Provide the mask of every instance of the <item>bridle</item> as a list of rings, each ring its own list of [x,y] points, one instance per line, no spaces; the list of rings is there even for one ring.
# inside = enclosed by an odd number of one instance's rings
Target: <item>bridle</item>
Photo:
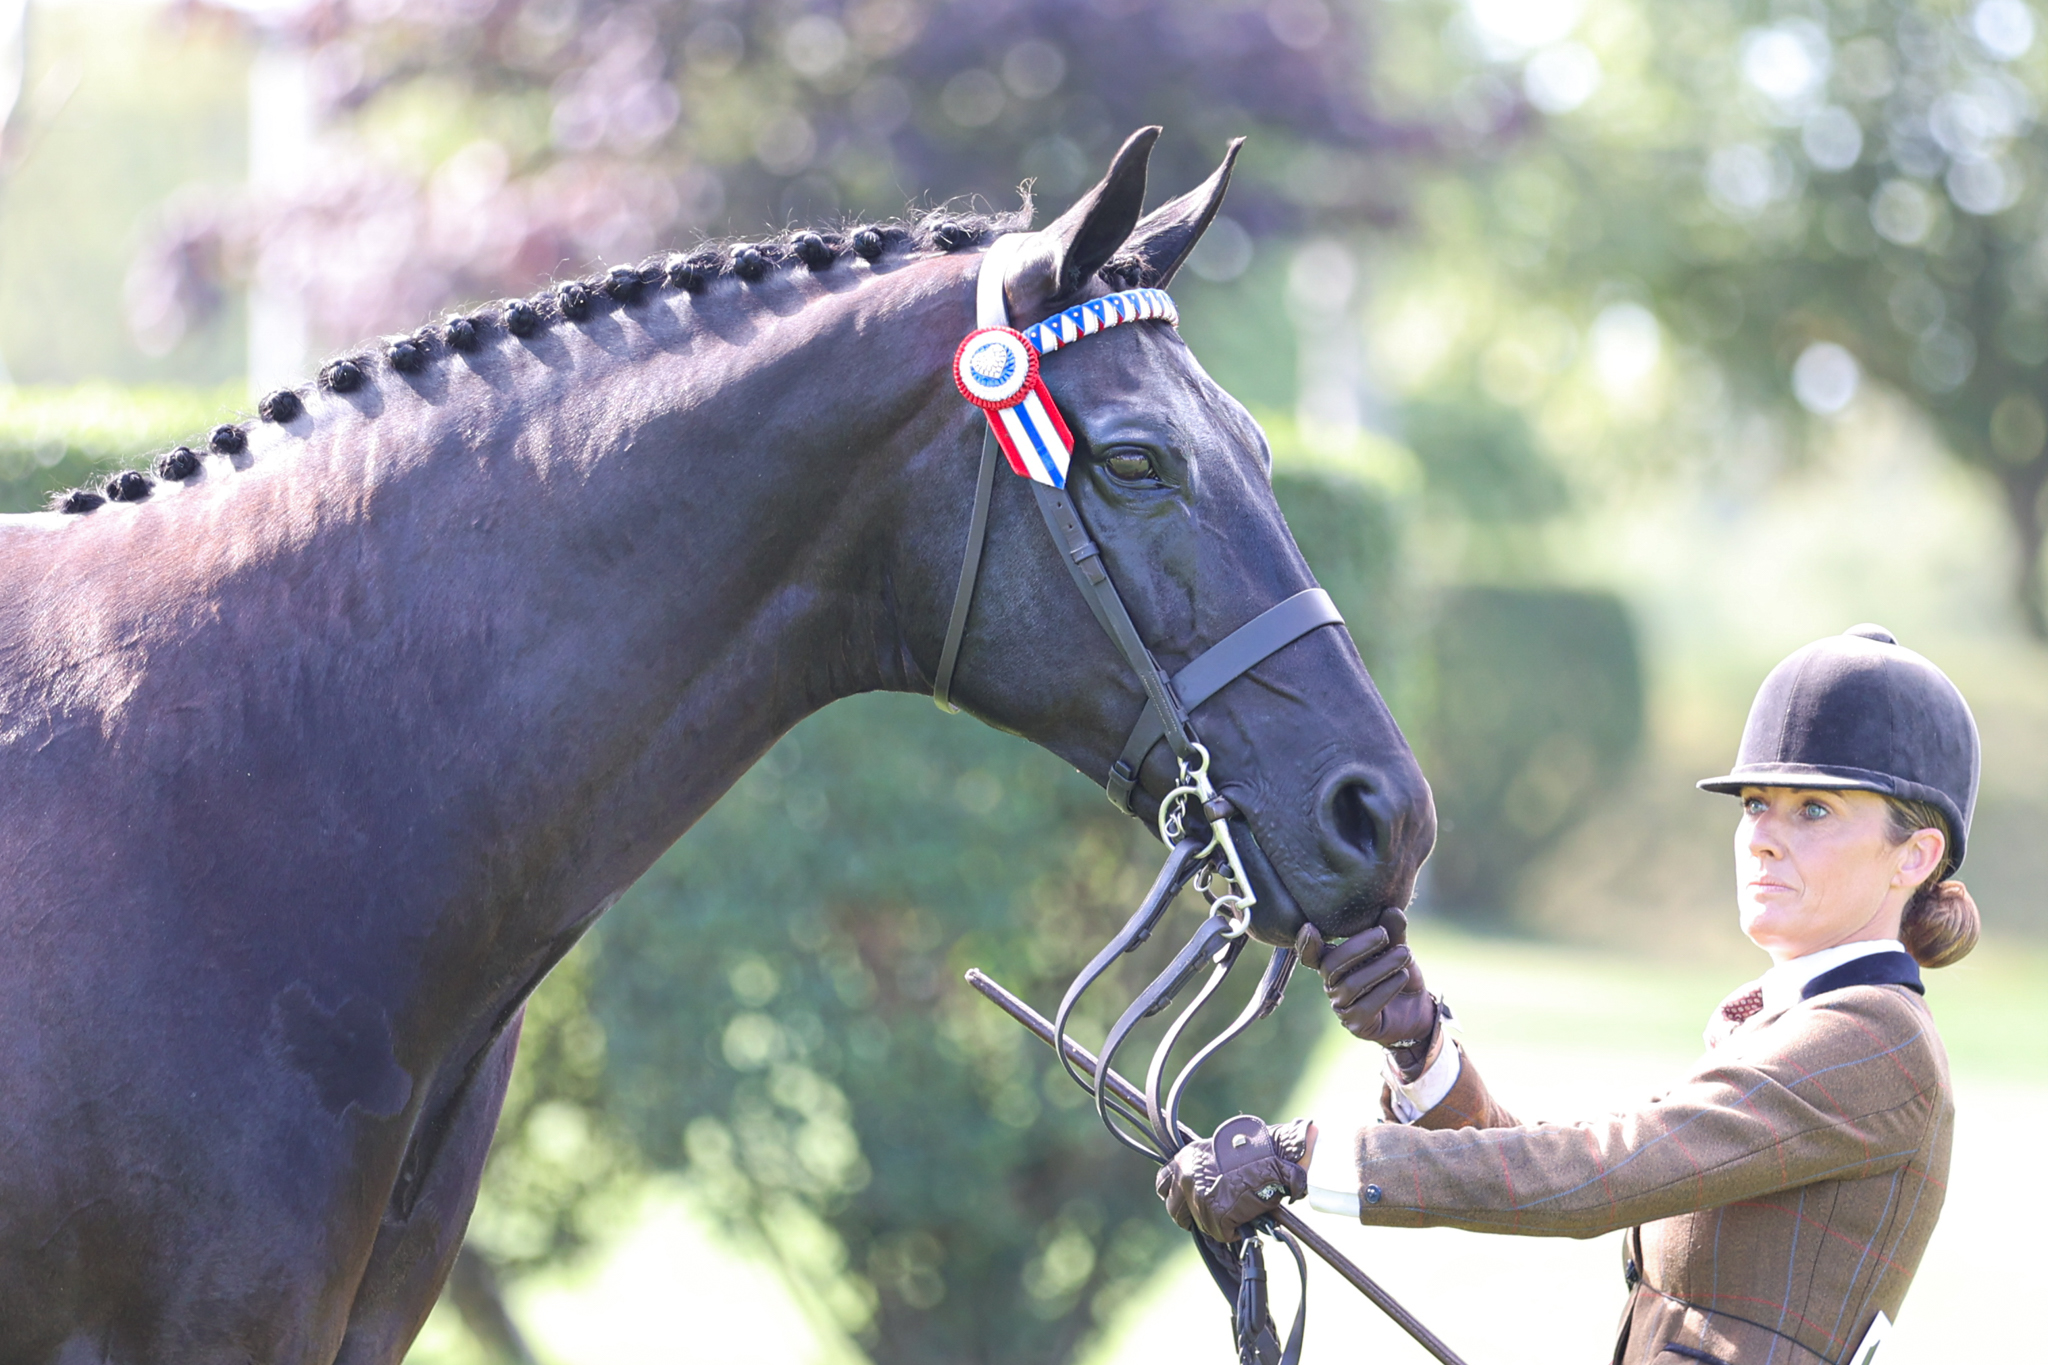
[[[1117,1141],[1163,1165],[1184,1145],[1178,1111],[1190,1079],[1219,1050],[1277,1007],[1297,959],[1292,947],[1274,948],[1257,988],[1238,1016],[1167,1079],[1171,1053],[1194,1017],[1213,998],[1247,946],[1255,896],[1230,826],[1240,813],[1213,785],[1209,752],[1195,738],[1188,714],[1283,647],[1321,627],[1345,624],[1327,593],[1318,586],[1293,594],[1240,626],[1169,678],[1144,643],[1065,484],[1072,437],[1038,374],[1038,357],[1118,324],[1177,321],[1177,311],[1161,289],[1125,290],[1077,305],[1019,332],[1010,331],[1003,284],[1018,235],[998,239],[982,257],[977,284],[977,325],[955,357],[955,378],[962,395],[988,414],[965,550],[934,686],[934,701],[950,713],[953,678],[972,608],[999,457],[1028,480],[1048,532],[1095,618],[1136,676],[1147,700],[1104,784],[1111,802],[1128,815],[1145,759],[1163,741],[1179,762],[1178,781],[1160,802],[1157,825],[1169,855],[1144,902],[1071,983],[1054,1018],[1055,1049],[1070,1077],[1092,1094],[1097,1114]],[[1177,894],[1190,883],[1209,901],[1211,914],[1109,1029],[1092,1082],[1075,1069],[1064,1048],[1067,1024],[1081,998],[1122,956],[1147,941]],[[1281,1348],[1265,1308],[1263,1253],[1256,1233],[1232,1246],[1196,1234],[1206,1265],[1234,1307],[1240,1359],[1294,1365],[1302,1345],[1306,1285],[1303,1253],[1291,1235],[1264,1220],[1257,1229],[1282,1239],[1303,1269],[1303,1295],[1287,1343]],[[1116,1055],[1138,1025],[1171,1006],[1207,960],[1209,977],[1169,1025],[1147,1068],[1143,1111],[1113,1095],[1107,1085]],[[1206,825],[1206,834],[1192,830],[1195,815]]]

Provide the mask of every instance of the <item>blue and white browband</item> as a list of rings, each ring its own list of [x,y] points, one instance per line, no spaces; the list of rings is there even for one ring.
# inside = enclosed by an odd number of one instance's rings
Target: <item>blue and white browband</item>
[[[1146,320],[1160,320],[1177,327],[1178,315],[1174,303],[1165,291],[1153,287],[1122,291],[1079,304],[1023,330],[1022,334],[1041,355],[1049,354],[1081,338],[1123,323]]]

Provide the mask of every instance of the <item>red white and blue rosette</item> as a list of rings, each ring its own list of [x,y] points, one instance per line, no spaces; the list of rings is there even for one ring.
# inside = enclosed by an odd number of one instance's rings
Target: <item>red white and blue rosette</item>
[[[1028,387],[1038,376],[1038,354],[1022,334],[1008,327],[993,326],[978,329],[965,337],[955,356],[954,377],[961,394],[971,403],[991,412],[1019,403]]]
[[[968,401],[984,411],[1013,472],[1057,488],[1064,488],[1074,441],[1039,375],[1039,353],[1024,335],[1006,326],[980,327],[965,338],[956,353],[953,369],[957,388]]]

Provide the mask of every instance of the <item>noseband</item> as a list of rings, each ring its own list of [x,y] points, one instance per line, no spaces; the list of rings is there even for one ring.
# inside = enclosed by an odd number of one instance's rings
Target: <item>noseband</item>
[[[1129,814],[1147,755],[1164,741],[1179,762],[1179,780],[1160,802],[1157,826],[1169,856],[1141,906],[1070,984],[1054,1019],[1055,1049],[1072,1080],[1090,1092],[1105,1128],[1125,1145],[1163,1165],[1184,1145],[1178,1111],[1189,1080],[1216,1052],[1278,1006],[1297,957],[1290,947],[1274,948],[1259,985],[1239,1015],[1166,1081],[1171,1053],[1195,1015],[1212,999],[1246,947],[1256,893],[1246,876],[1231,826],[1241,815],[1210,779],[1210,755],[1193,734],[1188,713],[1277,651],[1318,628],[1344,624],[1326,591],[1313,587],[1275,603],[1168,678],[1140,636],[1066,487],[1073,438],[1039,373],[1039,357],[1111,327],[1148,320],[1177,325],[1177,311],[1163,290],[1139,288],[1089,300],[1019,332],[1009,329],[1003,282],[1018,237],[1004,237],[984,253],[977,284],[977,329],[962,342],[953,373],[961,394],[988,416],[967,540],[934,688],[936,704],[950,713],[953,678],[974,598],[998,457],[1027,479],[1053,542],[1094,616],[1137,677],[1147,700],[1104,784],[1112,804]],[[1111,1027],[1092,1079],[1081,1074],[1066,1055],[1065,1028],[1082,995],[1124,955],[1148,940],[1175,896],[1190,883],[1208,900],[1212,913]],[[1283,1349],[1263,1305],[1264,1265],[1257,1235],[1233,1246],[1197,1236],[1206,1265],[1235,1306],[1241,1357],[1292,1365],[1300,1353],[1306,1296]],[[1208,960],[1209,977],[1168,1027],[1147,1068],[1143,1110],[1116,1095],[1108,1084],[1116,1055],[1139,1023],[1167,1009]],[[1302,1259],[1292,1236],[1268,1222],[1261,1223]],[[1190,832],[1190,805],[1207,825],[1206,835]]]

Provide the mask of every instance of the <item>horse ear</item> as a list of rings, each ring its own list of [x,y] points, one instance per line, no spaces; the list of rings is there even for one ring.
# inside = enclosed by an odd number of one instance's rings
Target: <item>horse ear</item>
[[[1124,245],[1124,256],[1136,261],[1139,268],[1137,282],[1142,287],[1166,288],[1214,218],[1226,193],[1235,161],[1245,139],[1232,139],[1218,168],[1203,184],[1146,215],[1136,226]]]
[[[1035,316],[1081,289],[1123,245],[1138,222],[1142,210],[1149,155],[1162,130],[1156,125],[1138,129],[1120,148],[1103,179],[1056,221],[1031,235],[1016,249],[1005,283],[1006,302],[1013,317]]]

